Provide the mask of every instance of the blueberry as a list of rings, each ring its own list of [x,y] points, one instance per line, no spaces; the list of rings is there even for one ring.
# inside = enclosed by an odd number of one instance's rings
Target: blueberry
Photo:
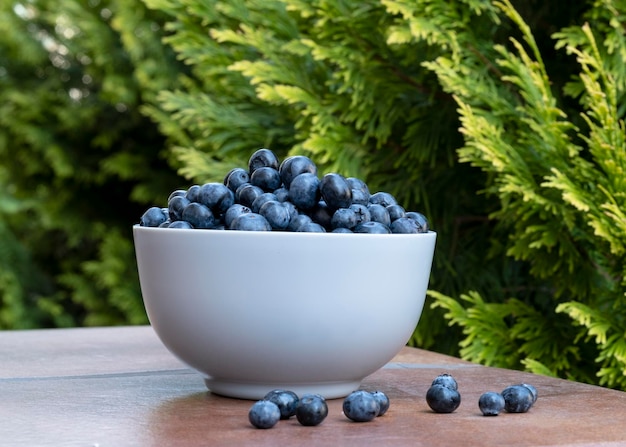
[[[223,182],[231,191],[235,192],[240,185],[250,182],[250,178],[249,174],[245,169],[241,168],[233,168],[225,177]]]
[[[298,175],[304,173],[310,173],[317,176],[317,168],[314,162],[308,157],[300,155],[285,158],[279,167],[279,173],[282,181],[286,188],[289,188],[293,179]]]
[[[420,229],[416,221],[412,219],[406,217],[402,217],[392,221],[390,226],[391,232],[394,233],[415,234],[420,233]]]
[[[356,214],[357,218],[357,225],[361,223],[370,221],[371,219],[371,215],[366,205],[365,205],[358,203],[353,203],[350,207],[350,209],[354,210]]]
[[[214,214],[219,215],[225,213],[228,208],[235,203],[235,194],[223,184],[215,182],[212,182],[202,185],[199,194],[199,202],[208,207]]]
[[[454,390],[458,390],[458,384],[456,380],[455,380],[453,376],[447,373],[444,373],[439,375],[432,381],[431,386],[438,385],[442,385]]]
[[[366,183],[359,179],[354,177],[348,177],[346,180],[350,186],[352,195],[352,203],[355,204],[367,205],[369,203],[370,193],[369,189]]]
[[[325,398],[318,394],[305,394],[301,396],[296,409],[296,418],[301,425],[308,426],[316,426],[323,422],[328,414],[328,407]]]
[[[484,416],[496,416],[505,408],[505,403],[504,399],[500,393],[490,391],[482,394],[479,399],[478,404],[480,410]]]
[[[378,401],[370,392],[362,390],[358,390],[349,394],[343,401],[343,411],[345,416],[351,420],[357,422],[367,422],[376,418],[380,411],[380,406]]]
[[[259,214],[263,216],[269,223],[273,229],[282,230],[286,229],[289,224],[291,218],[289,209],[284,203],[274,200],[270,200],[262,205],[259,210]]]
[[[185,196],[190,202],[197,202],[199,201],[199,197],[200,189],[201,189],[200,185],[193,185],[187,189]]]
[[[460,406],[461,398],[459,391],[440,384],[434,384],[428,390],[426,396],[427,403],[432,410],[437,413],[452,413]]]
[[[154,206],[145,211],[141,217],[139,222],[140,226],[153,227],[158,227],[168,219],[169,215],[168,213],[164,213],[163,208]]]
[[[380,391],[376,391],[372,392],[373,397],[378,401],[380,410],[379,409],[378,417],[383,416],[388,410],[390,406],[390,401],[388,397],[384,392]]]
[[[406,213],[405,216],[412,219],[416,221],[420,230],[419,232],[422,233],[427,233],[429,230],[429,225],[428,221],[424,215],[420,213],[411,211]]]
[[[237,190],[235,194],[235,198],[236,202],[248,207],[251,208],[253,203],[256,198],[264,193],[262,189],[257,186],[252,185],[248,183],[240,186]]]
[[[339,227],[332,230],[332,233],[347,233],[351,234],[354,233],[353,231],[347,228]]]
[[[240,204],[234,204],[227,210],[223,217],[225,227],[229,229],[232,223],[235,218],[242,214],[253,212],[250,208]]]
[[[524,413],[528,411],[534,403],[533,394],[527,386],[521,385],[514,385],[506,388],[501,393],[505,403],[504,409],[510,413]]]
[[[295,231],[300,232],[308,232],[325,233],[326,229],[321,225],[315,222],[310,222],[299,226],[297,230]]]
[[[312,173],[301,173],[293,179],[289,188],[289,200],[299,208],[305,210],[313,208],[318,203],[320,196],[320,191],[319,189],[320,181],[316,175]]]
[[[273,191],[273,193],[276,197],[278,201],[283,202],[285,202],[289,200],[288,196],[289,192],[288,189],[284,187],[281,187]]]
[[[282,181],[278,172],[279,171],[275,169],[270,167],[260,167],[254,171],[250,177],[250,183],[254,185],[259,187],[265,191],[273,191],[277,189],[282,185]]]
[[[387,210],[389,214],[391,222],[392,222],[402,217],[405,217],[405,213],[406,213],[405,209],[401,206],[397,204],[393,204],[395,205],[390,205],[386,207]]]
[[[312,222],[312,220],[308,215],[304,214],[299,214],[292,216],[292,218],[291,218],[287,229],[291,231],[298,231],[299,227],[305,224],[313,223]]]
[[[379,222],[370,221],[359,224],[352,230],[356,233],[361,233],[382,234],[391,234],[389,227]]]
[[[385,206],[378,204],[371,204],[367,206],[370,213],[370,217],[371,221],[379,222],[387,226],[390,226],[391,220],[388,212]]]
[[[159,228],[168,228],[172,222],[168,219],[167,220],[159,225]]]
[[[391,205],[396,205],[397,201],[394,196],[389,193],[385,192],[376,192],[370,196],[369,201],[372,204],[378,204],[386,208]]]
[[[530,391],[533,397],[533,404],[537,401],[538,395],[537,388],[532,385],[526,383],[522,383],[518,385],[520,385],[528,388]]]
[[[192,202],[184,208],[182,215],[182,220],[189,222],[194,228],[201,229],[206,229],[213,228],[215,224],[215,218],[211,210],[206,206],[197,202]]]
[[[288,419],[296,414],[296,410],[299,400],[297,394],[292,391],[280,389],[276,389],[269,392],[264,396],[264,400],[267,400],[276,404],[280,411],[280,419]]]
[[[338,208],[333,214],[331,221],[331,229],[343,228],[352,229],[357,225],[358,221],[358,217],[356,213],[353,209],[349,208]]]
[[[193,227],[189,222],[182,220],[172,221],[168,226],[168,228],[179,229],[193,229]]]
[[[255,427],[261,429],[267,429],[271,428],[277,424],[281,417],[281,413],[279,407],[275,403],[268,400],[260,400],[253,404],[249,411],[248,416],[250,423]]]
[[[250,175],[252,175],[256,169],[263,167],[268,167],[273,168],[277,170],[279,167],[278,159],[274,153],[270,149],[263,148],[254,152],[249,159],[248,168]]]
[[[187,191],[183,189],[178,189],[173,191],[172,191],[168,197],[168,203],[173,197],[180,196],[185,196]]]
[[[168,202],[168,211],[170,220],[173,221],[182,220],[182,213],[185,207],[191,203],[184,195],[178,195],[172,197]]]
[[[260,208],[265,203],[269,201],[277,201],[277,198],[275,194],[269,192],[265,192],[257,197],[256,198],[252,203],[253,204],[249,207],[253,212],[258,213]]]
[[[321,199],[310,211],[309,209],[309,214],[313,222],[320,224],[326,230],[331,230],[331,223],[333,214],[333,210]]]
[[[235,218],[232,222],[229,228],[232,230],[257,231],[271,231],[271,226],[267,220],[262,216],[258,214],[250,212],[252,213],[244,213]]]
[[[320,182],[320,192],[322,198],[331,209],[335,210],[339,208],[349,208],[352,203],[352,191],[350,186],[346,179],[342,175],[335,173],[330,173],[323,176]]]

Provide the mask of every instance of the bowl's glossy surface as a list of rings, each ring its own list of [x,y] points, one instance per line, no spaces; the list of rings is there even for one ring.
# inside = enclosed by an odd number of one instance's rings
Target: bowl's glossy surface
[[[363,378],[377,370],[397,354],[413,333],[422,311],[435,247],[436,233],[406,235],[340,234],[165,229],[135,226],[133,230],[142,294],[151,325],[166,347],[184,362],[204,375],[207,386],[212,392],[237,398],[258,399],[274,388],[290,389],[297,393],[314,392],[329,398],[343,397],[358,387]]]

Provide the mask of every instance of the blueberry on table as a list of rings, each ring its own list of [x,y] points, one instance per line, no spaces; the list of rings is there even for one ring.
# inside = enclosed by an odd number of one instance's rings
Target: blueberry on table
[[[328,173],[322,177],[319,188],[320,188],[321,197],[331,209],[335,210],[341,208],[349,208],[352,203],[352,190],[346,178],[339,174],[335,173]]]
[[[328,414],[328,407],[325,398],[318,394],[305,394],[301,396],[296,409],[296,418],[301,425],[308,426],[316,426],[323,422]]]
[[[248,164],[248,171],[251,176],[257,168],[265,167],[269,167],[273,168],[277,170],[279,168],[279,164],[277,156],[270,150],[265,148],[261,148],[253,153],[250,158]]]
[[[351,420],[357,422],[368,422],[375,419],[380,414],[380,406],[378,400],[370,392],[362,390],[357,390],[345,397],[343,403],[343,411],[345,416]]]
[[[478,404],[480,410],[484,416],[497,416],[500,412],[504,410],[505,405],[505,401],[502,395],[500,393],[489,391],[482,394],[479,399]]]
[[[526,383],[522,383],[518,385],[520,385],[528,388],[530,391],[533,397],[533,404],[535,403],[538,397],[538,393],[536,387],[535,387],[532,385]]]
[[[320,182],[319,178],[314,173],[301,173],[293,179],[289,188],[289,199],[294,205],[303,210],[311,209],[318,203],[320,196],[320,192],[319,188]]]
[[[145,211],[141,217],[139,222],[140,226],[153,227],[157,227],[166,222],[169,217],[168,213],[164,212],[163,208],[154,206]]]
[[[534,402],[533,398],[533,394],[527,386],[521,385],[513,385],[504,389],[501,394],[505,402],[505,410],[510,413],[525,413],[531,408]]]
[[[456,380],[453,376],[447,373],[443,373],[434,378],[431,385],[442,385],[455,390],[458,390],[458,384]]]
[[[379,405],[379,410],[378,417],[383,416],[388,410],[390,406],[390,401],[388,397],[384,392],[376,390],[372,392],[373,397],[378,401]]]
[[[293,391],[280,389],[276,389],[269,392],[264,396],[264,400],[267,400],[277,405],[280,411],[280,419],[288,419],[296,414],[296,409],[300,398]]]
[[[253,404],[249,411],[248,416],[250,423],[255,427],[261,429],[268,429],[274,427],[281,417],[281,413],[279,408],[275,403],[268,400],[260,400]]]
[[[441,384],[435,384],[429,388],[426,394],[426,399],[427,403],[432,410],[437,413],[452,413],[459,407],[461,400],[461,396],[458,390],[450,388]]]
[[[262,215],[255,213],[244,213],[240,215],[233,220],[229,229],[233,230],[250,231],[270,231],[272,230],[271,226],[267,220]]]

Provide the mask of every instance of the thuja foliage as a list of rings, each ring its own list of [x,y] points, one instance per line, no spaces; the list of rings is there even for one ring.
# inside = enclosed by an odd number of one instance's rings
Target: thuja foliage
[[[462,357],[492,365],[511,367],[625,388],[626,335],[624,301],[624,130],[623,126],[624,36],[624,6],[617,1],[571,2],[567,8],[548,2],[492,2],[484,0],[242,1],[145,0],[147,5],[168,15],[166,41],[190,70],[178,88],[160,91],[158,105],[145,108],[172,142],[183,173],[191,182],[219,180],[227,169],[241,164],[255,148],[266,145],[281,155],[300,153],[313,157],[323,170],[362,177],[373,187],[392,191],[406,206],[426,212],[439,235],[428,306],[412,343],[445,351],[458,343]]]
[[[160,42],[159,14],[148,10],[137,2],[95,0],[83,1],[29,0],[0,2],[0,328],[138,323],[147,321],[140,296],[130,229],[146,205],[168,193],[180,181],[167,162],[163,138],[153,123],[139,112],[140,105],[154,97],[157,91],[171,85],[180,69],[171,51]]]

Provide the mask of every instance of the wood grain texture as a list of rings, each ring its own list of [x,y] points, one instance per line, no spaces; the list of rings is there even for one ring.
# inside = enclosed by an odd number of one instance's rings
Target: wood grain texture
[[[385,367],[366,379],[361,388],[382,390],[390,396],[391,406],[386,415],[368,423],[353,423],[342,415],[340,399],[329,401],[329,417],[318,427],[302,427],[294,419],[281,421],[271,430],[257,430],[248,423],[247,414],[252,402],[221,397],[207,392],[201,376],[185,367],[162,346],[150,327],[105,328],[0,332],[0,446],[14,447],[29,446],[289,446],[293,445],[340,446],[380,445],[385,446],[626,446],[626,393],[515,371],[484,367],[423,350],[406,348]],[[502,414],[496,417],[482,417],[477,405],[478,398],[485,390],[501,391],[505,386],[521,382],[531,383],[537,387],[540,399],[527,414]],[[441,372],[449,372],[457,379],[462,397],[461,407],[453,414],[434,414],[427,406],[424,397],[432,379]]]

